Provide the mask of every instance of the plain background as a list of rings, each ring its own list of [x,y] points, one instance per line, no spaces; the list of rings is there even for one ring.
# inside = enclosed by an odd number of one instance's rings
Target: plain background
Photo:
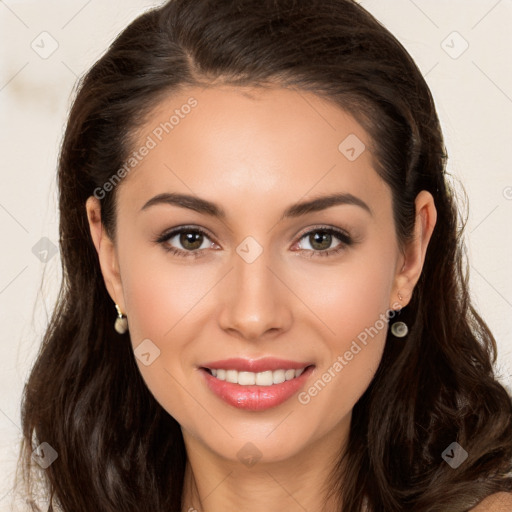
[[[0,224],[2,240],[0,255],[0,321],[2,326],[0,348],[0,511],[12,510],[12,486],[20,436],[20,399],[23,386],[38,348],[56,297],[60,278],[59,252],[52,253],[52,246],[58,246],[58,218],[55,174],[57,155],[74,85],[77,79],[106,49],[117,33],[142,11],[159,3],[144,0],[80,1],[7,0],[0,3],[0,130]],[[470,264],[470,284],[476,306],[493,330],[499,345],[498,369],[503,383],[512,391],[512,229],[512,177],[510,151],[512,144],[512,74],[510,55],[512,48],[512,1],[506,0],[362,0],[362,4],[380,20],[407,48],[421,69],[433,93],[444,131],[449,157],[448,169],[455,182],[463,182],[469,201],[469,216],[465,234]],[[40,250],[49,248],[46,262],[41,260]],[[456,183],[458,194],[464,197],[461,187]]]

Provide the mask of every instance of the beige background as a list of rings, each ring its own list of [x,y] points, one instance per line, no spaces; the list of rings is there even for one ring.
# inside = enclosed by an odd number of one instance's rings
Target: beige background
[[[101,54],[119,31],[139,13],[158,2],[138,0],[25,1],[6,0],[0,3],[0,173],[0,225],[2,241],[0,255],[0,321],[2,326],[0,347],[0,511],[12,511],[12,482],[20,435],[19,404],[22,389],[54,302],[60,277],[59,253],[49,252],[46,264],[36,257],[34,248],[44,236],[57,246],[58,228],[55,175],[57,153],[75,81]],[[512,229],[512,178],[510,149],[512,145],[512,69],[510,64],[512,13],[512,1],[505,0],[362,0],[362,4],[396,35],[411,53],[422,70],[433,92],[443,126],[450,159],[449,171],[463,183],[468,195],[470,212],[466,235],[471,265],[471,285],[476,304],[494,331],[500,349],[499,368],[504,384],[512,391]],[[46,55],[57,45],[53,54]]]

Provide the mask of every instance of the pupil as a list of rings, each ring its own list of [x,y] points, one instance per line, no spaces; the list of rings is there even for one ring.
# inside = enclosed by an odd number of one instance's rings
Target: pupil
[[[311,244],[313,248],[318,249],[328,249],[331,244],[331,237],[333,236],[328,233],[322,232],[318,232],[313,235],[313,243]],[[328,241],[327,245],[323,247],[315,247],[316,242],[317,243],[326,242],[324,241]],[[320,240],[317,239],[320,238]]]

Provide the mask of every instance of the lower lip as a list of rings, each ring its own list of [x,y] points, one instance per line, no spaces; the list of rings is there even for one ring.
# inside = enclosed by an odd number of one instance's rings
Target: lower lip
[[[284,382],[280,384],[275,384],[268,386],[249,385],[245,386],[220,380],[213,376],[206,370],[202,368],[201,369],[209,389],[228,404],[240,409],[252,411],[262,411],[280,405],[300,390],[313,370],[313,366],[309,366],[300,376]]]

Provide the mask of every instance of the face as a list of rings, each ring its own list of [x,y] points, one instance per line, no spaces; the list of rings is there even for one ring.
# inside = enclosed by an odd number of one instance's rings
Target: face
[[[98,202],[92,199],[87,204],[91,227],[109,294],[127,316],[130,335],[141,374],[155,399],[180,423],[186,440],[192,440],[216,455],[236,462],[244,445],[267,461],[283,460],[308,450],[323,439],[340,440],[350,421],[352,408],[371,382],[381,358],[388,328],[386,313],[405,305],[419,276],[430,231],[427,206],[418,223],[420,244],[403,251],[399,248],[393,224],[391,191],[374,170],[368,135],[352,117],[338,107],[310,93],[281,89],[242,89],[227,87],[191,88],[160,103],[138,135],[133,164],[118,188],[117,231],[115,245],[105,237],[93,215]]]

